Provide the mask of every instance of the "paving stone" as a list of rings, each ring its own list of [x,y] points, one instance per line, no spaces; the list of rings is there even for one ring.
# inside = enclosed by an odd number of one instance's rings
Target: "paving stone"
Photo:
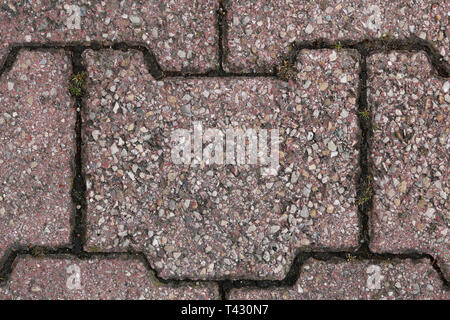
[[[358,174],[358,128],[356,106],[356,90],[358,86],[358,57],[354,51],[302,51],[298,59],[297,72],[289,82],[266,78],[177,78],[155,81],[145,69],[142,54],[135,51],[124,52],[104,50],[84,53],[89,76],[87,101],[83,113],[84,159],[87,183],[87,250],[118,251],[134,250],[146,252],[150,262],[162,277],[219,278],[283,278],[290,266],[296,249],[349,250],[358,247],[358,223],[355,182]],[[175,164],[171,155],[173,143],[171,136],[175,129],[183,128],[191,132],[195,121],[201,121],[202,129],[215,128],[225,132],[226,128],[261,129],[279,129],[280,166],[276,175],[263,175],[264,164],[233,165],[226,161],[222,164]],[[205,148],[213,140],[203,141]],[[211,132],[217,137],[221,132]]]
[[[18,300],[25,299],[39,300],[68,299],[73,300],[84,299],[100,300],[147,299],[156,300],[180,299],[202,300],[219,299],[218,286],[211,284],[181,284],[177,285],[161,283],[149,272],[141,261],[116,258],[105,259],[95,258],[87,260],[81,260],[68,256],[58,258],[32,258],[28,257],[19,259],[10,277],[4,286],[0,287],[0,300],[11,299]]]
[[[403,300],[408,299],[420,300],[425,299],[439,299],[446,300],[450,299],[450,293],[444,288],[441,280],[437,273],[431,266],[428,260],[413,261],[409,260],[395,260],[387,262],[371,261],[355,261],[349,262],[341,260],[331,261],[318,261],[310,258],[301,268],[300,275],[294,286],[285,288],[257,289],[233,289],[230,294],[230,299],[243,299],[289,300],[328,299],[337,300],[352,299],[399,299]]]
[[[279,64],[280,57],[287,53],[291,43],[309,40],[326,39],[331,41],[348,39],[359,40],[378,38],[393,39],[401,39],[415,37],[427,40],[434,45],[446,61],[450,60],[449,48],[450,44],[448,35],[450,28],[448,16],[450,11],[450,3],[446,1],[434,1],[420,0],[413,3],[409,1],[368,0],[358,1],[341,0],[335,1],[309,1],[295,0],[281,1],[275,0],[253,1],[241,1],[231,0],[226,2],[228,28],[224,42],[227,47],[225,66],[227,70],[235,71],[268,70],[273,66]]]
[[[71,72],[71,64],[69,58],[62,51],[42,52],[21,51],[11,70],[1,76],[0,85],[0,259],[8,248],[18,245],[47,245],[56,246],[68,244],[70,240],[70,220],[72,212],[72,202],[70,193],[72,181],[72,161],[74,153],[75,117],[74,103],[68,93],[68,84]]]
[[[368,100],[372,109],[374,130],[370,155],[373,168],[374,206],[370,217],[371,225],[371,249],[377,252],[402,252],[419,251],[428,253],[438,260],[446,277],[449,278],[450,249],[449,226],[450,213],[448,168],[450,151],[450,142],[449,138],[450,126],[449,109],[450,103],[449,80],[436,77],[423,53],[395,53],[388,54],[377,54],[369,58]]]
[[[94,41],[104,43],[126,41],[132,43],[142,43],[151,49],[164,69],[190,71],[204,71],[215,68],[218,59],[217,54],[216,11],[218,7],[218,2],[214,0],[178,1],[173,0],[141,1],[81,1],[43,0],[41,1],[30,1],[20,4],[15,1],[2,1],[0,8],[0,37],[2,41],[1,48],[6,48],[13,44],[36,42],[42,43],[55,42],[63,44],[70,42],[89,44]],[[0,63],[5,56],[3,53],[0,57]]]

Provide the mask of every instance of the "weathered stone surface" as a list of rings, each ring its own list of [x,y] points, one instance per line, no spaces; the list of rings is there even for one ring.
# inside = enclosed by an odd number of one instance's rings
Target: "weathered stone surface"
[[[308,261],[302,266],[299,281],[291,288],[244,288],[231,291],[231,298],[322,299],[448,299],[449,261],[449,132],[450,79],[444,78],[449,60],[449,1],[336,0],[332,1],[267,0],[246,2],[237,0],[71,1],[56,0],[18,1],[5,0],[0,3],[0,276],[0,299],[219,299],[218,282],[177,281],[181,279],[285,279],[297,251],[314,251],[313,257],[329,257],[346,250],[347,260]],[[370,251],[394,255],[374,255],[374,260],[360,260],[368,255],[352,254],[360,244],[361,222],[368,222]],[[79,62],[85,63],[87,76],[80,92],[75,91],[71,65],[79,72]],[[365,40],[369,54],[366,67],[360,70],[360,55],[348,45]],[[78,184],[71,199],[72,183],[80,168],[87,181],[85,194]],[[133,259],[145,254],[152,268],[163,278],[179,279],[168,284],[158,282],[145,261]],[[77,136],[75,102],[69,93],[80,96],[81,136]],[[362,168],[370,185],[356,200]],[[366,218],[358,215],[358,203],[372,199]],[[79,255],[80,244],[93,256],[54,255],[57,251]],[[299,50],[326,44],[334,50]],[[380,50],[383,46],[407,49],[399,53]],[[225,77],[219,65],[219,54],[225,71],[233,72],[234,77]],[[22,248],[14,263],[9,252]],[[78,53],[87,46],[91,47],[79,61]],[[88,205],[74,208],[84,196]],[[363,110],[365,99],[367,88],[368,110]],[[359,131],[358,115],[365,131]],[[23,255],[27,247],[33,257]],[[428,259],[417,260],[417,252]],[[80,150],[74,145],[81,138]],[[427,59],[440,71],[433,70]]]
[[[152,50],[163,69],[187,71],[204,71],[215,68],[217,63],[217,34],[215,28],[218,2],[214,0],[181,1],[177,0],[135,1],[121,1],[117,0],[103,1],[67,1],[59,0],[55,1],[44,0],[40,1],[28,1],[20,4],[15,1],[2,1],[0,8],[0,37],[2,41],[0,48],[0,64],[5,57],[5,49],[13,44],[44,43],[55,42],[60,44],[75,43],[89,44],[93,42],[108,43],[124,41],[130,43],[140,43]]]
[[[218,286],[211,284],[174,285],[161,283],[146,269],[143,262],[136,260],[129,260],[120,258],[79,260],[69,256],[64,257],[37,259],[27,257],[19,259],[12,274],[4,286],[0,287],[0,300],[10,299],[19,300],[25,299],[40,300],[58,300],[65,299],[76,300],[80,299],[103,300],[126,300],[149,299],[153,300],[182,299],[200,300],[207,299],[219,299]]]
[[[38,245],[60,246],[70,244],[70,222],[72,211],[71,189],[72,181],[72,166],[75,144],[75,116],[74,103],[68,93],[68,85],[71,72],[71,64],[67,55],[61,51],[47,52],[31,51],[21,51],[11,70],[0,77],[0,261],[7,249],[17,246]]]
[[[438,260],[446,277],[449,278],[450,246],[449,221],[450,217],[449,186],[450,125],[449,110],[450,103],[449,80],[436,77],[423,53],[392,53],[374,55],[368,59],[369,72],[368,91],[369,104],[372,109],[374,130],[370,156],[373,169],[374,207],[370,217],[371,233],[371,248],[377,252],[407,252],[416,251],[429,253]]]
[[[310,1],[296,0],[280,1],[276,0],[248,1],[231,0],[226,2],[227,6],[227,32],[224,41],[227,51],[225,65],[226,69],[234,71],[269,70],[272,66],[279,64],[280,57],[287,53],[291,43],[312,40],[324,39],[332,41],[343,40],[358,40],[382,38],[389,40],[411,38],[415,37],[429,41],[446,61],[450,60],[449,48],[450,44],[448,35],[450,28],[448,16],[450,9],[449,1],[434,1],[420,0],[413,3],[409,1],[370,0],[356,1],[343,0],[335,1]]]
[[[333,300],[364,299],[399,299],[404,300],[441,299],[446,300],[450,299],[450,294],[443,286],[442,282],[437,273],[431,266],[429,261],[425,260],[416,261],[406,260],[398,260],[386,262],[370,261],[355,261],[349,262],[340,260],[332,261],[319,261],[312,259],[302,266],[299,278],[293,287],[283,288],[253,289],[233,289],[230,294],[230,299],[301,300],[316,300],[329,299]]]
[[[146,253],[150,261],[163,277],[218,278],[283,278],[289,268],[296,248],[326,250],[350,250],[358,246],[358,224],[355,183],[358,172],[358,131],[356,107],[356,91],[358,84],[358,56],[352,51],[305,51],[300,53],[296,78],[288,82],[267,78],[242,78],[172,79],[157,82],[145,71],[142,54],[134,51],[124,52],[106,50],[97,52],[89,51],[84,55],[90,79],[88,83],[88,98],[83,114],[88,207],[87,212],[88,233],[87,250],[123,251],[132,248]],[[200,121],[204,131],[208,128],[220,129],[223,134],[227,128],[259,129],[279,129],[280,167],[273,176],[263,176],[262,165],[243,164],[175,164],[171,156],[173,142],[170,134],[180,127],[191,132],[195,121]],[[210,140],[203,140],[205,148]]]

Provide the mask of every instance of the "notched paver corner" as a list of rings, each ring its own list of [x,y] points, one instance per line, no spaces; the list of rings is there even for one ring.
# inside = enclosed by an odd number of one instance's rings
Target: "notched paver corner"
[[[38,2],[30,2],[18,4],[13,1],[4,1],[0,7],[0,37],[2,41],[0,47],[4,49],[12,45],[26,45],[30,43],[56,43],[61,44],[78,43],[89,44],[93,42],[100,43],[114,43],[122,42],[143,44],[155,54],[160,65],[165,69],[190,72],[203,72],[215,68],[218,63],[218,36],[215,28],[216,22],[216,11],[218,7],[218,1],[214,0],[180,1],[176,0],[138,1],[127,2],[117,0],[102,2],[79,1],[75,3],[61,0],[43,0]],[[0,49],[0,62],[4,52]]]
[[[297,42],[325,39],[332,41],[349,40],[359,41],[367,39],[410,39],[419,38],[427,41],[435,47],[444,60],[448,62],[450,57],[449,50],[450,44],[448,35],[449,31],[449,23],[448,14],[450,7],[447,1],[420,1],[413,5],[408,1],[376,1],[372,0],[356,1],[345,0],[337,2],[327,1],[309,1],[295,0],[289,1],[269,0],[253,2],[247,1],[232,0],[226,1],[227,17],[227,32],[223,42],[226,50],[226,60],[223,65],[227,71],[242,72],[269,70],[276,64],[279,57],[286,54],[290,45]]]
[[[282,288],[254,289],[245,288],[241,289],[233,289],[230,293],[230,299],[254,300],[357,300],[365,299],[388,300],[420,300],[437,299],[448,300],[450,296],[437,273],[432,267],[427,259],[415,261],[409,259],[403,260],[395,260],[383,262],[379,261],[345,261],[341,260],[331,261],[321,261],[310,259],[301,268],[299,279],[292,287]]]
[[[371,249],[377,252],[425,252],[433,256],[438,262],[446,278],[449,279],[450,247],[449,219],[450,205],[448,200],[449,190],[449,171],[448,167],[450,151],[449,132],[450,81],[436,76],[432,71],[426,56],[421,53],[394,52],[390,54],[376,54],[368,59],[369,78],[368,83],[368,101],[373,113],[373,133],[370,157],[373,168],[374,186],[373,211],[370,216],[371,236]]]
[[[71,72],[71,63],[67,55],[62,51],[43,52],[39,51],[21,51],[10,71],[3,74],[0,80],[0,250],[0,259],[8,248],[15,246],[42,245],[57,246],[70,244],[70,222],[72,211],[71,191],[72,181],[72,164],[75,146],[75,116],[74,103],[68,92],[68,85]]]
[[[27,257],[23,257],[18,260],[14,269],[6,284],[0,288],[0,300],[52,300],[71,299],[78,300],[140,300],[144,299],[153,300],[180,300],[184,299],[195,300],[211,300],[220,298],[217,285],[213,284],[181,284],[177,285],[163,284],[154,279],[141,261],[131,259],[115,258],[95,258],[79,260],[70,256],[63,256],[58,258],[44,258],[38,259]]]
[[[358,61],[344,51],[302,52],[299,57],[298,76],[289,82],[268,78],[219,78],[193,79],[177,78],[155,81],[145,69],[142,54],[135,51],[123,52],[104,50],[98,52],[88,51],[84,55],[89,75],[88,96],[83,113],[83,134],[87,189],[87,251],[96,248],[106,251],[122,251],[131,249],[145,252],[154,268],[165,278],[218,279],[223,278],[282,279],[290,268],[296,248],[351,250],[358,246],[358,219],[355,201],[358,169],[356,94],[358,83]],[[192,134],[195,122],[200,123],[204,134],[210,127],[226,134],[226,129],[267,129],[268,138],[275,128],[279,130],[279,166],[276,175],[263,176],[265,165],[235,164],[220,163],[196,165],[192,163],[178,165],[170,158],[174,143],[170,135],[177,129],[183,129]],[[203,140],[203,147],[213,140]]]

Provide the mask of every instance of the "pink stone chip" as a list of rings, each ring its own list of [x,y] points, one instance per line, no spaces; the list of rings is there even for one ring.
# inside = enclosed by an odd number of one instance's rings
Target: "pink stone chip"
[[[67,55],[60,51],[43,52],[35,51],[21,51],[18,56],[11,70],[0,77],[0,260],[6,250],[15,246],[38,245],[60,246],[70,243],[70,222],[72,211],[71,189],[72,181],[72,163],[75,145],[75,116],[74,103],[68,93],[68,85],[71,72],[71,64]]]
[[[449,183],[450,143],[449,137],[450,129],[450,81],[436,76],[423,53],[392,53],[390,54],[377,54],[369,58],[368,100],[372,110],[374,126],[370,157],[373,169],[374,205],[370,216],[371,236],[371,249],[377,252],[389,252],[396,253],[416,251],[428,253],[437,259],[445,276],[450,279],[450,239],[449,224],[450,218]]]
[[[355,201],[358,170],[358,129],[356,99],[359,59],[355,52],[343,50],[304,51],[299,54],[297,78],[288,82],[267,78],[179,78],[155,81],[146,70],[142,54],[135,51],[124,52],[103,50],[85,52],[84,57],[89,76],[87,101],[83,114],[84,159],[87,184],[87,250],[118,251],[133,250],[145,252],[154,268],[164,277],[217,278],[283,278],[291,265],[296,249],[313,250],[350,250],[358,247],[358,216]],[[204,131],[209,128],[221,129],[214,136],[226,133],[226,129],[267,129],[270,137],[274,129],[279,129],[280,167],[275,175],[264,176],[262,163],[237,165],[226,162],[222,164],[174,164],[171,152],[176,141],[170,137],[176,129],[185,129],[191,134],[195,121],[199,121]]]
[[[19,259],[11,275],[5,285],[0,288],[0,300],[22,299],[43,300],[63,299],[78,300],[135,300],[139,299],[160,300],[175,300],[187,299],[192,300],[219,299],[218,289],[216,285],[210,284],[173,285],[160,283],[141,261],[116,258],[106,259],[94,258],[87,260],[81,260],[66,256],[67,257],[37,259],[28,257]]]
[[[417,1],[413,3],[405,0],[392,1],[388,0],[377,1],[373,0],[352,1],[348,0],[334,1],[321,0],[317,1],[292,0],[288,1],[271,0],[255,1],[231,0],[226,2],[228,28],[223,42],[226,47],[226,55],[225,68],[234,72],[257,70],[268,70],[273,66],[279,64],[280,57],[287,53],[289,47],[292,43],[310,40],[326,39],[331,41],[340,40],[357,40],[384,38],[393,39],[418,38],[426,40],[434,46],[446,61],[450,60],[450,43],[449,39],[450,26],[448,16],[450,9],[450,1]]]
[[[413,261],[409,260],[395,260],[387,262],[373,261],[358,261],[348,262],[340,260],[332,261],[318,261],[311,258],[301,269],[299,278],[294,286],[286,288],[258,289],[232,289],[229,299],[237,299],[246,300],[251,299],[260,300],[347,300],[376,299],[389,300],[398,299],[402,300],[409,299],[413,300],[434,299],[446,300],[450,299],[450,294],[445,288],[438,274],[431,266],[428,260]]]
[[[180,0],[128,1],[113,0],[109,1],[84,1],[40,0],[19,4],[15,1],[2,1],[0,8],[0,35],[1,43],[0,48],[6,48],[12,44],[31,43],[45,43],[54,42],[62,44],[71,43],[79,43],[88,44],[92,42],[108,43],[125,41],[132,43],[140,43],[148,47],[156,56],[163,69],[189,71],[205,71],[216,67],[218,56],[217,51],[216,12],[218,5],[217,0],[178,1]],[[0,55],[0,62],[4,59],[5,55]],[[0,49],[0,54],[5,52]]]

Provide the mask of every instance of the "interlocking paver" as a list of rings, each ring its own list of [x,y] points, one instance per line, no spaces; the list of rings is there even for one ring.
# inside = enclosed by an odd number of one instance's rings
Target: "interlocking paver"
[[[223,78],[189,79],[179,78],[155,81],[145,69],[142,54],[135,51],[123,52],[105,50],[100,52],[88,51],[84,54],[90,79],[88,83],[88,98],[83,114],[88,207],[87,212],[88,232],[87,249],[121,251],[131,248],[144,251],[163,277],[221,278],[225,276],[255,278],[283,278],[292,261],[295,249],[351,249],[358,246],[358,219],[355,201],[358,169],[358,130],[356,106],[356,92],[358,85],[358,55],[352,51],[305,51],[300,53],[297,78],[289,83],[270,78]],[[175,165],[171,158],[171,132],[179,127],[192,131],[194,121],[201,121],[202,129],[216,128],[225,132],[225,128],[280,128],[280,168],[276,176],[261,176],[261,165]]]
[[[2,74],[0,82],[0,259],[8,248],[18,245],[50,245],[54,246],[65,245],[70,242],[70,221],[72,210],[72,202],[70,193],[72,182],[72,165],[75,143],[75,116],[74,103],[67,91],[71,70],[71,64],[67,55],[60,51],[45,52],[33,51],[21,51],[10,72]]]
[[[205,71],[216,67],[218,56],[216,24],[216,11],[218,7],[218,2],[213,0],[179,1],[172,0],[142,1],[86,1],[43,0],[20,3],[13,1],[2,1],[0,8],[0,28],[1,48],[6,48],[13,44],[26,44],[32,42],[46,43],[55,42],[62,44],[73,42],[87,44],[94,42],[108,43],[124,41],[134,43],[142,43],[151,49],[164,69],[190,71]],[[0,57],[0,63],[5,56],[3,53]]]
[[[268,0],[247,2],[236,0],[74,1],[70,0],[10,1],[0,2],[0,262],[0,299],[219,299],[224,292],[234,299],[449,299],[450,260],[449,221],[449,128],[450,82],[448,78],[450,5],[448,1],[339,0],[335,1]],[[309,256],[327,261],[310,259],[300,267],[298,281],[291,287],[294,254],[313,251]],[[274,280],[268,288],[266,282],[229,282],[244,288],[220,291],[216,279]],[[170,281],[159,282],[151,269]],[[79,184],[86,179],[86,190]]]
[[[0,300],[41,299],[92,299],[111,300],[134,299],[157,299],[161,300],[174,299],[186,299],[203,300],[219,299],[218,289],[216,285],[195,283],[174,285],[161,283],[148,271],[143,263],[137,260],[129,260],[117,258],[104,259],[100,258],[94,258],[87,260],[81,260],[67,256],[58,258],[35,258],[25,257],[19,259],[10,278],[4,286],[0,287]]]
[[[296,0],[280,1],[276,0],[248,1],[231,0],[226,2],[227,20],[228,25],[224,44],[227,48],[225,69],[235,71],[263,70],[279,64],[280,57],[287,53],[291,43],[309,40],[326,39],[331,41],[348,39],[353,40],[360,40],[376,38],[393,39],[401,39],[415,37],[427,40],[434,45],[446,61],[450,60],[449,50],[450,44],[448,35],[450,28],[448,16],[450,11],[450,3],[446,1],[432,1],[422,0],[413,2],[407,1],[373,0],[353,1],[346,0],[336,1],[308,1]]]
[[[384,262],[372,261],[355,261],[349,262],[340,260],[332,261],[321,261],[310,259],[301,268],[301,273],[294,286],[285,288],[253,289],[233,289],[230,294],[230,299],[266,299],[271,300],[288,299],[292,300],[325,299],[403,299],[450,299],[450,293],[444,288],[441,280],[436,272],[427,260],[412,261],[408,259]]]
[[[450,103],[449,80],[436,77],[432,71],[425,55],[421,53],[393,53],[389,54],[377,54],[369,58],[368,101],[372,109],[374,132],[371,141],[371,161],[373,168],[374,207],[371,216],[371,248],[377,252],[398,252],[421,251],[426,252],[438,259],[445,275],[449,278],[450,248],[449,219],[450,205],[448,200],[449,186],[450,119],[448,114]]]

